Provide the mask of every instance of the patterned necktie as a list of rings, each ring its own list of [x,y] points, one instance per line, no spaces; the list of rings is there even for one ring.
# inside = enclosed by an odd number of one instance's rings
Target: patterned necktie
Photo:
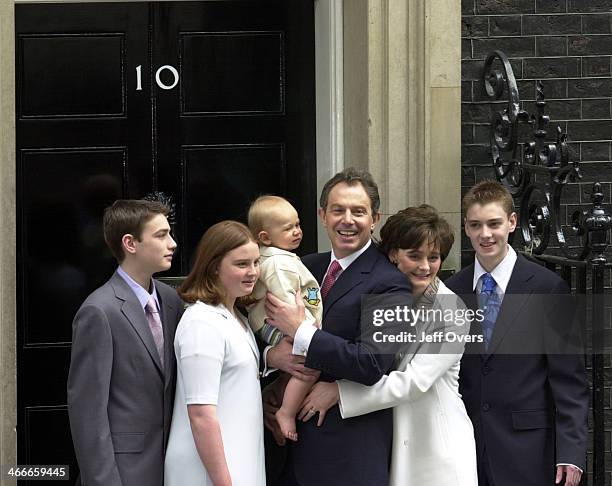
[[[153,297],[150,296],[145,308],[146,310],[146,314],[149,326],[152,333],[157,350],[159,355],[162,368],[164,367],[164,341],[162,325],[156,303]]]
[[[501,304],[500,297],[496,291],[497,284],[491,274],[485,273],[482,277],[482,285],[479,297],[479,305],[485,314],[482,322],[482,326],[485,345],[485,350],[488,350]]]
[[[329,267],[321,288],[321,295],[323,299],[324,299],[335,282],[342,268],[338,261],[334,260]]]

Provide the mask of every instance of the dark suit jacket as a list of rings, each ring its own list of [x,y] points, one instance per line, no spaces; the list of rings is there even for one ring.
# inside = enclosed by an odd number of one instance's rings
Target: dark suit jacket
[[[495,486],[540,486],[554,483],[555,463],[569,463],[585,469],[588,405],[589,401],[583,356],[555,354],[516,354],[516,344],[523,342],[525,348],[544,350],[559,333],[555,326],[563,326],[567,320],[560,310],[566,309],[567,300],[561,295],[569,293],[568,285],[554,273],[518,255],[495,326],[490,346],[485,355],[483,344],[468,344],[461,363],[460,376],[460,391],[474,426],[478,460],[481,465],[485,448]],[[463,298],[469,306],[476,308],[476,297],[472,288],[474,267],[473,263],[446,281],[448,287]],[[479,324],[473,323],[471,331],[476,334],[481,331]]]
[[[392,367],[394,358],[392,354],[378,355],[360,342],[361,328],[361,299],[363,295],[397,293],[399,297],[404,294],[406,303],[411,298],[410,285],[406,277],[398,271],[373,244],[341,274],[324,300],[322,330],[316,331],[309,348],[305,365],[322,371],[321,379],[327,381],[346,379],[369,385],[376,383]],[[299,441],[290,445],[288,467],[292,467],[296,478],[300,485],[369,486],[386,486],[388,482],[389,463],[392,432],[392,409],[343,420],[336,406],[329,410],[321,427],[316,427],[316,419],[304,423],[298,422]],[[330,252],[305,256],[302,261],[321,283],[330,261]]]
[[[115,273],[108,282],[91,294],[81,306],[74,319],[70,368],[68,382],[68,409],[73,442],[81,473],[81,483],[85,486],[162,486],[164,457],[173,407],[176,366],[173,347],[175,328],[184,308],[175,290],[159,281],[155,282],[160,304],[164,335],[165,371],[161,369],[159,357],[144,311],[133,292],[121,276]]]

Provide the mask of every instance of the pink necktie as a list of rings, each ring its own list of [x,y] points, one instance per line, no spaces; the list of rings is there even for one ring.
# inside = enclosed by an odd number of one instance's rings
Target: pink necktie
[[[153,297],[151,295],[146,305],[146,314],[149,326],[152,333],[157,350],[159,355],[162,368],[164,367],[164,341],[162,325],[156,303]]]
[[[338,261],[334,260],[329,267],[321,288],[321,294],[324,299],[335,282],[342,268]]]

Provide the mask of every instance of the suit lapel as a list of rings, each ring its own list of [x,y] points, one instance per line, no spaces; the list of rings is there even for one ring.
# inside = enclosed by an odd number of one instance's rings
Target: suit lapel
[[[468,308],[474,311],[478,311],[478,301],[477,296],[473,287],[473,282],[475,266],[473,262],[457,275],[458,280],[456,285],[453,290],[464,302]],[[485,352],[484,346],[484,342],[475,342],[466,343],[465,354],[478,355],[482,358]],[[473,320],[470,327],[470,334],[482,336],[482,324]]]
[[[155,364],[162,378],[164,374],[161,365],[160,360],[150,328],[146,317],[144,311],[135,295],[121,276],[115,273],[111,279],[111,284],[114,290],[116,296],[121,302],[121,311],[140,338]]]
[[[522,308],[530,298],[531,290],[527,284],[533,275],[528,269],[524,259],[521,255],[517,255],[517,260],[507,287],[505,294],[496,322],[487,354],[487,359],[494,353],[515,321]],[[507,299],[506,296],[512,296]]]
[[[478,301],[477,296],[473,289],[469,288],[469,292],[459,295],[469,309],[472,309],[475,313],[478,309]],[[466,343],[465,350],[466,354],[476,354],[482,357],[485,353],[484,342],[474,341]],[[470,326],[470,334],[473,336],[483,336],[482,324],[474,319]],[[473,271],[470,275],[470,288],[472,284]]]
[[[454,279],[453,291],[458,295],[463,298],[463,296],[467,296],[474,293],[472,284],[473,280],[474,272],[474,262],[463,269],[454,276],[450,278],[447,282],[451,279]]]
[[[172,384],[173,371],[175,360],[173,359],[174,355],[174,345],[173,326],[170,325],[170,316],[175,316],[177,312],[175,305],[171,303],[171,300],[163,288],[159,283],[156,283],[156,287],[162,311],[161,317],[164,334],[165,371],[164,376],[165,379],[164,388],[166,388]]]
[[[331,307],[344,295],[356,287],[359,286],[371,271],[374,262],[378,251],[372,243],[369,248],[354,261],[347,269],[343,271],[329,291],[323,303],[324,318]]]
[[[324,276],[327,269],[330,263],[331,259],[331,252],[321,254],[317,255],[315,259],[309,269],[319,284],[322,285]]]

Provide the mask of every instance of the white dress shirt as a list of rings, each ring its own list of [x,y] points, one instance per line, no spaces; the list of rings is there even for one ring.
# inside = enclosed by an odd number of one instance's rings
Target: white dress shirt
[[[497,285],[496,292],[499,296],[501,302],[505,293],[517,259],[517,255],[514,249],[508,245],[508,250],[506,255],[500,263],[490,272],[484,269],[477,258],[475,258],[475,263],[473,281],[473,289],[478,294],[480,293],[482,286],[482,282],[481,277],[486,273],[490,273],[494,279]]]
[[[315,333],[318,330],[310,321],[306,320],[301,323],[294,336],[293,349],[293,354],[297,355],[306,356],[309,347],[312,339]],[[361,255],[369,248],[373,241],[369,240],[362,248],[347,256],[341,259],[337,258],[333,251],[331,253],[331,257],[328,268],[334,260],[338,262],[342,269],[337,275],[336,281],[345,270]],[[326,272],[321,283],[321,286],[327,275],[327,269]],[[325,309],[325,302],[323,302],[323,309]]]

